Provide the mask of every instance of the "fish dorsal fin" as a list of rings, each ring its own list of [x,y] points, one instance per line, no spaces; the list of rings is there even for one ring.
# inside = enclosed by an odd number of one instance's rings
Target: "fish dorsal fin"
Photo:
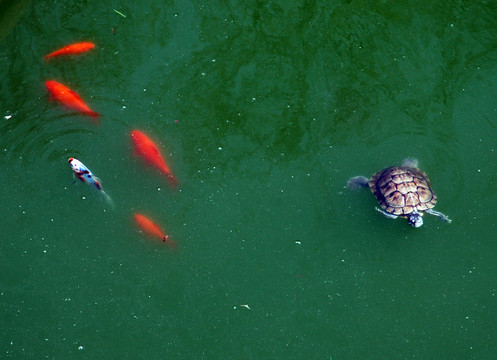
[[[160,152],[156,146],[153,146],[152,149],[153,155],[157,156],[161,156]]]
[[[159,150],[155,144],[149,144],[143,149],[143,153],[147,155],[148,156],[160,157],[161,155]]]
[[[71,90],[70,91],[70,92],[74,97],[80,101],[83,101],[79,95],[79,93],[78,95],[75,91]]]

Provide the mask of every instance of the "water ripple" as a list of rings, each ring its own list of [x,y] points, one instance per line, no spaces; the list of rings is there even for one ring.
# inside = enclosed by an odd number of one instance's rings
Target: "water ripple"
[[[3,123],[1,127],[1,133],[4,134],[0,142],[0,148],[2,151],[4,159],[4,165],[25,168],[40,161],[43,163],[47,161],[51,162],[60,160],[65,157],[70,153],[77,153],[77,149],[81,148],[84,140],[87,134],[94,132],[91,128],[92,125],[86,126],[82,123],[73,122],[69,123],[64,119],[73,116],[70,114],[64,114],[52,117],[48,120],[43,119],[40,115],[36,115],[32,118],[22,116],[23,118],[14,113],[14,114],[5,115]]]

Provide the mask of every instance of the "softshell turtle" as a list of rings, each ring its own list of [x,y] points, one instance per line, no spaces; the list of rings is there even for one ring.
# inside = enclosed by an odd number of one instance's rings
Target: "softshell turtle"
[[[419,227],[423,225],[422,214],[426,213],[440,217],[445,222],[450,223],[451,221],[447,216],[442,213],[432,209],[435,205],[437,201],[437,197],[431,187],[430,182],[426,174],[418,168],[418,160],[409,158],[403,161],[402,166],[397,166],[386,168],[377,172],[369,179],[362,176],[354,177],[348,180],[347,186],[352,189],[358,189],[362,187],[369,187],[379,203],[382,209],[375,208],[386,217],[394,219],[400,216],[408,219],[409,224],[415,227]]]

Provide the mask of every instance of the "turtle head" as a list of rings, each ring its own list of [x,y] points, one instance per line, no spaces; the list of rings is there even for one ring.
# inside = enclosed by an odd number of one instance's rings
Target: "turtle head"
[[[409,224],[417,228],[423,225],[423,220],[421,214],[417,213],[418,212],[414,212],[409,215],[408,220]]]

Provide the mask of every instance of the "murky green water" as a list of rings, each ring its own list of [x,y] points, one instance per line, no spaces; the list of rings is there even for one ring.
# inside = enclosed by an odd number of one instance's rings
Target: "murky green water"
[[[0,227],[0,358],[34,359],[493,359],[497,350],[497,282],[496,278],[497,144],[497,4],[491,1],[364,2],[360,1],[101,1],[38,1],[30,3],[17,24],[0,43]],[[400,163],[406,156],[417,156],[440,199],[436,208],[454,219],[450,225],[428,215],[422,228],[413,230],[404,220],[388,220],[375,211],[376,201],[368,191],[352,192],[344,187],[349,176],[369,175],[381,168]],[[182,187],[172,192],[165,180],[133,157],[129,132],[136,127],[156,138]],[[100,127],[50,101],[43,82],[53,78],[75,89],[95,111],[102,113]],[[87,185],[74,182],[66,159],[72,155],[82,161],[99,176],[117,207],[111,212]],[[131,217],[134,212],[144,212],[160,223],[180,246],[176,253],[139,233]],[[83,56],[43,61],[42,56],[64,45],[83,40],[95,41],[97,49]]]

